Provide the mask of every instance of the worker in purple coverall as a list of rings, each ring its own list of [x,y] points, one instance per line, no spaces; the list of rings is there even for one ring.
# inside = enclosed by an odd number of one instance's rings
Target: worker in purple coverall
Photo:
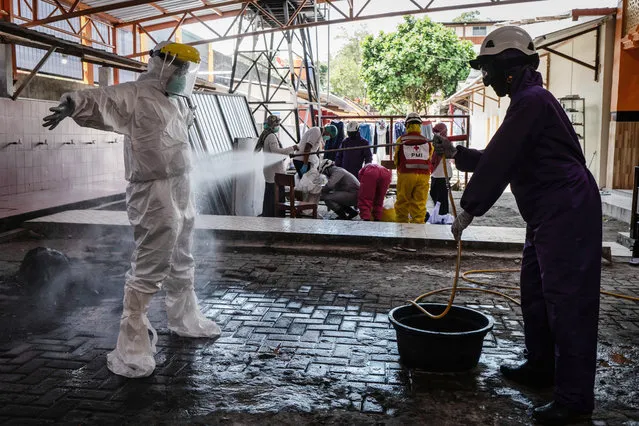
[[[543,88],[541,75],[536,71],[540,61],[531,37],[519,27],[508,26],[499,28],[487,36],[481,48],[479,57],[471,62],[471,67],[482,70],[485,86],[492,86],[499,97],[510,96],[511,103],[503,123],[484,151],[457,147],[445,138],[437,137],[434,143],[437,152],[455,160],[457,169],[474,172],[461,200],[462,211],[453,224],[452,231],[457,240],[475,216],[481,216],[487,212],[510,183],[521,214],[527,224],[521,274],[521,293],[527,361],[517,367],[501,366],[501,372],[507,378],[519,383],[535,387],[554,386],[554,400],[548,404],[534,409],[532,415],[535,421],[542,424],[565,424],[590,417],[594,407],[594,381],[595,377],[602,245],[602,210],[598,186],[588,169],[578,139],[566,114],[554,96]]]

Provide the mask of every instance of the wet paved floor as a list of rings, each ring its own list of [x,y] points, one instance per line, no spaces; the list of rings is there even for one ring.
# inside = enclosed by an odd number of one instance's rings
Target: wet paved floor
[[[132,381],[111,374],[106,368],[104,355],[114,347],[121,308],[122,278],[133,243],[106,236],[101,238],[11,242],[0,245],[0,402],[0,422],[4,424],[143,424],[312,424],[327,423],[366,424],[526,424],[529,406],[543,402],[551,396],[519,388],[503,380],[497,372],[498,364],[521,357],[522,329],[519,307],[493,296],[459,295],[458,303],[481,310],[495,319],[495,330],[487,336],[477,370],[463,374],[428,374],[403,368],[399,363],[394,332],[387,320],[388,310],[426,290],[450,285],[454,262],[449,252],[410,254],[362,249],[343,251],[329,247],[311,249],[293,245],[285,249],[235,246],[224,250],[207,241],[198,241],[197,291],[205,314],[219,323],[224,333],[216,342],[183,339],[168,333],[161,292],[153,301],[149,317],[159,333],[157,368],[152,377]],[[602,302],[595,424],[631,424],[639,421],[639,304],[606,298]],[[73,259],[78,283],[74,286],[38,292],[16,287],[12,276],[27,249],[42,245],[61,249]],[[638,296],[639,270],[622,264],[603,267],[603,286]],[[506,254],[502,259],[468,254],[463,269],[517,267],[518,254]]]

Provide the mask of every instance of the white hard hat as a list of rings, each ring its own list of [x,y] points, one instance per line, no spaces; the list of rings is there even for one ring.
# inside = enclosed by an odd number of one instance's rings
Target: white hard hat
[[[480,69],[482,61],[484,58],[496,55],[510,49],[518,50],[527,56],[536,55],[537,53],[532,38],[526,31],[519,27],[515,26],[504,26],[492,31],[483,41],[478,58],[470,61],[471,68]]]
[[[415,123],[420,125],[422,124],[422,120],[419,114],[414,112],[411,112],[406,116],[405,123],[407,125]]]
[[[357,132],[359,129],[359,123],[354,121],[350,121],[347,125],[347,132]]]
[[[322,174],[329,168],[333,166],[334,166],[334,161],[333,161],[329,159],[324,159],[320,165],[319,168],[319,172]]]

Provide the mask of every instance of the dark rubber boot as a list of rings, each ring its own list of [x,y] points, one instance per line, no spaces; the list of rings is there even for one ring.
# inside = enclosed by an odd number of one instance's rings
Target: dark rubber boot
[[[340,209],[335,211],[338,217],[335,219],[340,220],[348,220],[348,218],[346,214],[344,209]]]
[[[560,404],[555,401],[553,401],[543,406],[533,409],[532,418],[536,424],[557,426],[578,423],[591,419],[591,412],[582,412],[576,411],[566,406]]]
[[[500,370],[504,377],[517,383],[534,388],[543,388],[552,387],[554,384],[554,368],[546,366],[536,366],[527,361],[517,366],[509,366],[501,365]]]
[[[347,220],[350,220],[354,218],[359,214],[358,211],[353,208],[349,206],[344,209],[345,213],[347,217]]]

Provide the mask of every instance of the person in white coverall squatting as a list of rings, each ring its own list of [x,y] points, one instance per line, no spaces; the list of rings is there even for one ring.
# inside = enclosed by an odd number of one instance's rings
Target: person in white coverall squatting
[[[147,70],[136,81],[103,88],[83,90],[64,94],[59,106],[51,109],[54,113],[44,119],[44,126],[53,129],[66,117],[71,117],[78,125],[123,134],[126,178],[129,183],[126,191],[127,213],[134,230],[135,249],[131,259],[131,268],[126,274],[122,316],[116,349],[107,355],[107,366],[113,373],[132,378],[149,376],[155,369],[154,353],[157,336],[146,315],[153,295],[163,287],[166,291],[166,305],[169,329],[181,336],[217,338],[220,334],[220,328],[200,312],[194,290],[194,261],[191,251],[195,212],[190,184],[191,159],[188,130],[193,121],[193,114],[177,97],[190,95],[194,86],[200,59],[198,51],[190,46],[169,42],[162,42],[151,51]],[[149,330],[153,335],[153,342],[149,336]]]

